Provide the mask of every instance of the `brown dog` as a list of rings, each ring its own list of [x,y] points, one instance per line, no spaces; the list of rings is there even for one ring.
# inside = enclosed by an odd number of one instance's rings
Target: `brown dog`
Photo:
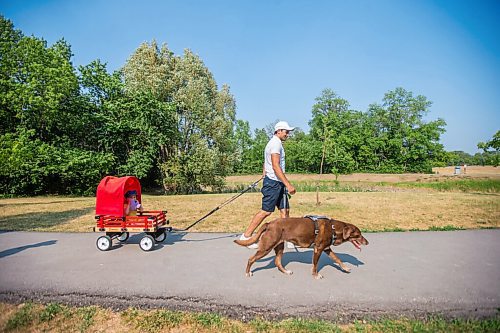
[[[256,234],[249,239],[244,241],[240,240],[233,241],[242,246],[246,246],[258,242],[259,247],[255,255],[249,258],[246,270],[246,275],[250,276],[254,275],[250,271],[252,265],[258,260],[264,257],[274,248],[276,254],[275,259],[275,264],[280,271],[286,274],[290,275],[294,272],[285,269],[282,265],[281,260],[284,250],[284,241],[291,242],[297,246],[307,248],[314,244],[314,249],[312,273],[313,277],[320,280],[323,276],[317,272],[317,266],[320,256],[323,251],[335,262],[337,263],[344,272],[349,273],[350,269],[340,260],[330,248],[331,245],[337,246],[345,242],[350,241],[357,249],[361,250],[360,245],[368,245],[368,241],[363,237],[359,228],[351,224],[336,220],[323,217],[319,217],[316,222],[306,216],[302,218],[279,218],[263,225]]]

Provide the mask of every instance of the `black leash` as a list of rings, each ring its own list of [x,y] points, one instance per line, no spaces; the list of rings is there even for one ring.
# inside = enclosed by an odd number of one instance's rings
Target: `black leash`
[[[242,195],[255,187],[264,177],[265,176],[263,176],[250,185],[245,189],[239,193],[232,197],[227,200],[199,219],[186,228],[184,229],[172,229],[172,231],[186,231],[188,230],[214,213],[226,205],[230,203],[235,200]]]

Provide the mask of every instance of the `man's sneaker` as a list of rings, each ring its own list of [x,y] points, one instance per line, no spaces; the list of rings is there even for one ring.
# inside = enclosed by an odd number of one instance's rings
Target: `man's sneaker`
[[[251,244],[247,246],[247,248],[252,249],[257,249],[258,247],[258,241],[257,243]],[[245,237],[244,234],[242,234],[239,239],[242,240],[247,240],[251,238],[252,237]]]
[[[295,245],[291,242],[284,242],[286,243],[286,247],[289,249],[295,249]]]

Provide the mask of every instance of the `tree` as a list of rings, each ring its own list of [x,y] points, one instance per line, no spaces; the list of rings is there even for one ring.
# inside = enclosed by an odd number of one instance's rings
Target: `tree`
[[[374,118],[375,134],[381,144],[376,148],[376,152],[379,157],[381,171],[390,172],[430,172],[432,159],[443,151],[443,147],[439,142],[440,136],[444,131],[445,121],[440,119],[426,123],[422,118],[427,114],[432,103],[421,95],[414,97],[412,93],[401,88],[397,88],[385,94],[382,105],[372,104],[369,108],[369,116]]]
[[[0,94],[3,98],[0,98],[0,134],[2,134],[14,132],[18,124],[15,99],[15,93],[17,85],[16,80],[19,70],[19,65],[18,45],[23,36],[19,30],[15,30],[12,22],[0,15]]]
[[[251,173],[250,162],[248,159],[249,157],[249,152],[253,144],[253,140],[251,135],[249,122],[242,120],[237,120],[235,125],[233,141],[234,139],[235,160],[233,170],[234,173]]]
[[[86,128],[86,109],[79,92],[79,86],[76,72],[71,63],[71,48],[63,39],[50,46],[41,38],[23,36],[21,32],[14,30],[12,23],[0,16],[1,37],[0,74],[0,116],[2,124],[0,135],[0,189],[1,193],[18,194],[69,193],[81,194],[93,192],[102,174],[109,171],[114,162],[113,155],[87,150],[87,146],[76,144],[92,126]]]
[[[494,135],[492,139],[486,142],[479,142],[477,146],[478,148],[483,150],[483,155],[481,159],[482,160],[482,164],[498,166],[500,163],[500,131],[497,131]],[[495,151],[489,151],[490,148]]]
[[[157,178],[161,176],[161,164],[164,159],[164,147],[170,145],[175,138],[176,133],[175,122],[175,106],[171,103],[161,101],[156,98],[151,90],[144,89],[133,92],[126,90],[120,72],[109,74],[106,70],[106,66],[97,60],[88,65],[80,67],[82,86],[88,101],[91,105],[93,122],[95,123],[93,136],[96,140],[96,149],[112,153],[116,158],[115,174],[126,175],[131,174],[141,178],[146,185],[155,185]]]
[[[160,48],[154,42],[142,44],[129,59],[123,68],[126,93],[147,92],[160,103],[172,103],[175,110],[172,121],[166,125],[174,129],[170,139],[160,145],[162,183],[166,191],[191,193],[199,191],[205,186],[220,187],[224,181],[224,176],[232,169],[234,147],[232,141],[235,118],[235,103],[228,86],[224,86],[219,91],[213,76],[198,56],[186,49],[182,57],[176,56],[164,45]]]
[[[316,140],[322,142],[322,151],[324,151],[324,172],[332,172],[335,174],[352,172],[359,164],[356,160],[356,154],[360,147],[364,145],[364,138],[360,130],[363,125],[364,119],[362,113],[355,111],[349,110],[349,104],[346,100],[339,97],[336,93],[329,89],[325,89],[319,97],[317,98],[312,110],[312,119],[310,122],[312,137]]]

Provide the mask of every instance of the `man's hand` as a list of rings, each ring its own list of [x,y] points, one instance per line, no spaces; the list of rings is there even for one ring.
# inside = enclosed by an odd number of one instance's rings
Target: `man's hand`
[[[290,184],[287,187],[288,193],[292,195],[296,193],[296,190],[294,186]]]

